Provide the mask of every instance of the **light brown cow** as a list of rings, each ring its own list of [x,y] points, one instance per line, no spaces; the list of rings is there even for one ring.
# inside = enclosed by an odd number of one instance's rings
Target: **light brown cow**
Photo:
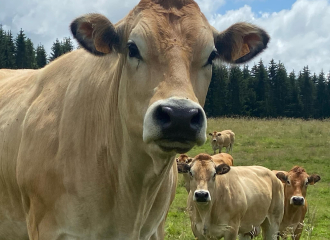
[[[273,240],[276,235],[283,216],[284,208],[284,201],[283,188],[282,184],[269,169],[259,166],[237,166],[231,167],[225,164],[216,165],[212,160],[212,157],[206,154],[200,154],[195,157],[190,165],[186,164],[184,169],[191,175],[190,184],[190,191],[188,199],[188,209],[191,221],[191,226],[194,234],[199,240],[218,239],[224,237],[225,240],[235,240],[238,234],[241,239],[250,239],[250,232],[255,229],[253,226],[261,226],[263,234],[263,239]]]
[[[189,157],[185,154],[181,154],[178,158],[176,158],[178,173],[183,175],[184,180],[185,184],[185,187],[188,193],[189,193],[190,189],[190,177],[189,173],[185,172],[185,163],[190,164],[193,159],[194,158]],[[216,154],[212,156],[212,160],[214,161],[216,165],[219,165],[224,163],[230,166],[233,166],[234,159],[233,158],[230,154],[224,153],[219,153],[221,154]]]
[[[225,131],[218,132],[214,131],[213,133],[209,133],[209,134],[211,137],[211,145],[214,152],[214,154],[216,154],[216,150],[219,149],[219,153],[221,153],[223,147],[226,147],[226,151],[227,153],[230,151],[232,155],[232,151],[235,139],[235,135],[233,131],[229,130],[223,130]]]
[[[208,22],[196,3],[191,0],[143,0],[122,20],[114,25],[104,16],[97,14],[88,14],[74,20],[71,25],[71,31],[82,47],[61,57],[39,70],[12,71],[8,70],[0,71],[0,197],[0,240],[19,239],[49,240],[62,239],[108,239],[122,239],[151,240],[164,238],[164,223],[170,204],[174,197],[177,179],[176,154],[186,152],[194,146],[203,144],[206,139],[206,119],[203,107],[212,73],[212,61],[217,58],[233,63],[242,63],[252,58],[266,47],[269,39],[266,32],[251,24],[237,23],[223,32],[216,31]]]
[[[279,179],[283,182],[284,190],[284,216],[280,226],[280,236],[285,239],[290,236],[294,240],[299,240],[303,229],[303,221],[308,208],[306,199],[307,187],[309,185],[313,185],[321,179],[319,175],[315,174],[309,176],[303,167],[295,166],[289,172],[283,171],[279,171],[275,170],[273,171]]]

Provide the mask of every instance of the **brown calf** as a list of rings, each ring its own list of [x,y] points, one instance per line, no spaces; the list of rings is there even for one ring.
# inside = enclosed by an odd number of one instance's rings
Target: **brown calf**
[[[303,167],[295,166],[288,172],[284,171],[273,171],[276,175],[282,182],[284,187],[284,214],[283,219],[280,226],[280,236],[285,240],[289,235],[295,240],[299,240],[303,229],[303,222],[307,209],[307,202],[306,198],[307,188],[308,185],[313,185],[321,179],[319,175],[315,174],[309,176]]]

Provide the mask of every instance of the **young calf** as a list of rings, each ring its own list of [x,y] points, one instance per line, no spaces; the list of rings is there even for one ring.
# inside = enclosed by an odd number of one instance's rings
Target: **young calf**
[[[289,172],[283,171],[273,171],[276,175],[282,182],[284,187],[284,216],[282,221],[280,225],[280,236],[285,240],[289,235],[295,240],[299,240],[303,229],[303,222],[305,215],[307,211],[307,202],[306,198],[307,188],[308,185],[313,185],[321,179],[319,175],[314,174],[309,176],[303,167],[295,166]]]
[[[178,171],[179,174],[183,174],[184,179],[185,183],[185,187],[188,193],[189,193],[190,189],[190,178],[189,173],[185,173],[183,172],[184,170],[185,164],[190,164],[193,158],[189,157],[185,154],[182,154],[177,158],[176,159]],[[233,166],[233,162],[234,162],[233,158],[230,154],[224,153],[220,153],[212,156],[212,160],[214,161],[216,165],[220,165],[220,164],[224,163],[230,166]]]
[[[226,152],[228,153],[230,149],[231,155],[232,153],[233,146],[235,139],[235,135],[233,131],[229,130],[223,130],[225,131],[218,132],[214,131],[213,133],[209,133],[209,134],[211,137],[211,145],[214,152],[215,155],[218,148],[220,154],[222,149],[224,147],[226,147]]]
[[[221,164],[217,166],[210,155],[204,154],[199,154],[194,158],[190,164],[185,164],[182,170],[190,174],[190,191],[188,199],[188,209],[191,221],[192,230],[194,234],[199,240],[218,239],[224,237],[225,240],[235,240],[238,234],[241,239],[250,239],[249,232],[253,230],[253,226],[261,226],[263,234],[263,238],[267,240],[273,240],[276,235],[283,216],[284,206],[283,185],[269,169],[259,166],[247,166],[231,167],[226,164]]]

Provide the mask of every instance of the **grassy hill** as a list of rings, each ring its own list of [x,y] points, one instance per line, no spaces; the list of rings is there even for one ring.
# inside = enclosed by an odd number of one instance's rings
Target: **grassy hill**
[[[208,119],[208,132],[215,131],[221,131],[227,129],[234,131],[236,138],[233,150],[234,165],[260,165],[270,169],[283,170],[289,171],[293,166],[298,165],[304,167],[308,174],[315,173],[321,175],[321,181],[313,186],[309,186],[307,192],[307,199],[309,207],[309,211],[305,220],[305,226],[301,239],[326,240],[330,239],[330,120],[319,121],[315,120],[306,121],[297,119],[280,119],[270,120],[248,119],[217,118],[219,119]],[[177,190],[175,200],[171,207],[166,223],[166,239],[169,240],[179,239],[184,240],[191,240],[195,239],[190,228],[190,221],[189,217],[185,211],[186,207],[187,194],[183,184],[183,178],[179,175],[179,181]],[[190,156],[194,156],[200,153],[214,154],[212,149],[209,140],[203,146],[194,148],[186,154]]]

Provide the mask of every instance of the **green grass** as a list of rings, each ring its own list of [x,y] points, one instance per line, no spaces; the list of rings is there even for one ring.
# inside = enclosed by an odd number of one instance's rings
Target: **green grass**
[[[219,118],[217,119],[208,119],[208,132],[229,129],[233,130],[236,136],[235,143],[233,150],[234,165],[260,165],[270,169],[285,170],[290,170],[295,164],[304,167],[308,174],[315,173],[321,175],[321,181],[314,185],[308,187],[307,198],[309,210],[305,218],[303,235],[300,239],[325,240],[330,239],[330,120],[319,121],[315,120],[306,121],[297,119],[278,119],[272,120]],[[191,240],[195,239],[190,228],[190,220],[186,212],[186,203],[188,195],[184,187],[182,176],[179,176],[179,181],[175,199],[170,209],[166,223],[166,235],[165,239],[170,240],[178,239],[183,240]],[[194,156],[202,152],[212,154],[212,150],[209,140],[203,146],[193,148],[187,155]],[[226,151],[224,147],[222,151]]]

